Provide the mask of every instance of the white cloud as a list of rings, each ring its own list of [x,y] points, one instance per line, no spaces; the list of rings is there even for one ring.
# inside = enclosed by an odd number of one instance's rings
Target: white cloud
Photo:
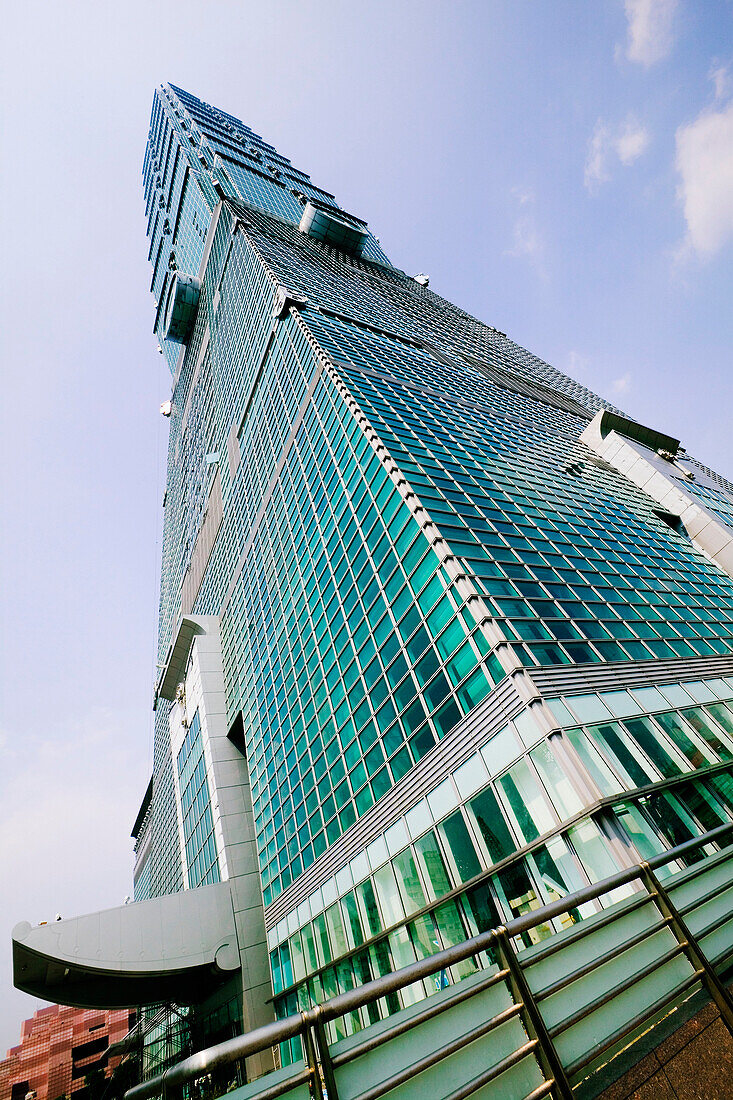
[[[619,159],[623,165],[628,166],[638,159],[647,149],[649,142],[649,135],[647,130],[629,116],[617,136],[614,147]]]
[[[702,258],[711,257],[733,238],[733,102],[718,110],[706,109],[692,122],[678,128],[676,135],[676,167],[680,177],[678,196],[682,204],[687,227],[687,233],[680,253],[683,257],[692,253]]]
[[[625,7],[628,24],[628,35],[626,55],[630,61],[639,63],[647,67],[661,60],[669,54],[674,40],[675,18],[679,0],[626,0]]]
[[[621,393],[626,392],[629,390],[631,383],[631,373],[627,371],[624,375],[612,381],[611,386],[613,393]]]
[[[726,99],[730,93],[731,89],[731,74],[726,66],[711,67],[710,78],[714,85],[715,99],[720,100]]]
[[[591,189],[598,184],[609,179],[608,162],[610,147],[610,137],[607,125],[599,120],[596,125],[593,135],[589,143],[588,154],[586,160],[584,178],[585,186]]]
[[[536,223],[535,196],[531,189],[514,188],[513,193],[519,206],[513,229],[513,246],[504,253],[508,256],[528,258],[541,274],[544,249],[544,243]]]
[[[589,364],[589,359],[575,350],[571,350],[568,355],[566,371],[569,377],[574,378],[579,374],[583,374],[587,371]]]
[[[610,179],[612,168],[617,161],[626,166],[633,164],[648,148],[650,136],[648,131],[631,113],[620,125],[613,127],[599,118],[589,144],[584,173],[584,184],[590,191]]]

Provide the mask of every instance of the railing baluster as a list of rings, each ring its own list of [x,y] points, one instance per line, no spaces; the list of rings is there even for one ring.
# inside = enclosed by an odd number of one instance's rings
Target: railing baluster
[[[302,1012],[303,1028],[301,1033],[305,1060],[311,1071],[311,1081],[314,1100],[324,1100],[319,1061],[316,1055],[313,1036],[311,1028],[311,1012]]]
[[[672,931],[688,957],[693,969],[702,971],[703,981],[720,1012],[721,1018],[733,1036],[733,999],[725,986],[720,980],[696,939],[687,926],[658,877],[647,863],[641,863],[641,875],[649,891],[656,891],[658,898],[657,904],[663,916],[669,918]]]
[[[572,1100],[573,1092],[561,1060],[510,941],[506,928],[502,926],[496,930],[496,942],[502,967],[509,971],[509,984],[513,998],[523,1009],[522,1015],[529,1038],[538,1040],[537,1056],[546,1079],[554,1079],[556,1094],[563,1100]]]
[[[309,1014],[311,1019],[318,1053],[323,1074],[328,1100],[338,1100],[338,1092],[327,1038],[320,1010],[320,1006],[316,1006]]]

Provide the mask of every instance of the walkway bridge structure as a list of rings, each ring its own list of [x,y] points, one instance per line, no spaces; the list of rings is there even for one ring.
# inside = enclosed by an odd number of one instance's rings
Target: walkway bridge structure
[[[654,1044],[711,998],[729,1032],[733,1033],[733,1001],[724,980],[733,958],[733,825],[722,827],[458,945],[336,997],[309,1011],[298,1013],[194,1055],[127,1092],[126,1100],[229,1094],[231,1100],[462,1100],[538,1100],[545,1098],[590,1100]],[[290,1064],[231,1091],[237,1067],[257,1053],[277,1047],[299,1054]],[[361,1027],[367,1006],[381,1001],[389,1013],[389,997],[406,988],[415,990],[415,1003],[369,1026]],[[593,906],[595,911],[572,926],[527,947],[528,933]],[[453,968],[472,958],[479,968],[469,977],[451,985]]]

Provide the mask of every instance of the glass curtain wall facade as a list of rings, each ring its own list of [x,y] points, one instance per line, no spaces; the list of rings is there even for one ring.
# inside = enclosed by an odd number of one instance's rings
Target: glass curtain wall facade
[[[172,374],[168,481],[165,502],[154,774],[138,839],[136,897],[155,896],[227,877],[228,843],[215,829],[224,794],[204,771],[206,725],[197,712],[177,752],[170,716],[191,688],[189,657],[174,671],[183,623],[216,619],[220,633],[222,700],[230,739],[245,758],[276,1012],[286,1015],[522,913],[733,818],[733,581],[725,547],[733,548],[733,487],[665,436],[637,424],[587,390],[393,266],[368,228],[238,120],[169,84],[155,93],[144,171],[156,333]],[[399,1006],[396,996],[343,1024],[356,1029]],[[469,972],[469,964],[401,997],[416,998]]]

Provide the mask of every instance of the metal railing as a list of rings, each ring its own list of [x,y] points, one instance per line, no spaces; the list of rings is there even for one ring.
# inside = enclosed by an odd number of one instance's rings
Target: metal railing
[[[662,883],[654,871],[729,837],[733,823],[723,826],[455,946],[337,996],[324,1003],[192,1055],[164,1073],[127,1091],[124,1100],[147,1100],[158,1095],[167,1098],[200,1077],[300,1036],[303,1047],[303,1063],[258,1079],[259,1089],[250,1094],[258,1100],[275,1100],[305,1087],[313,1100],[339,1100],[339,1071],[376,1049],[502,984],[511,996],[511,1004],[379,1080],[366,1080],[357,1097],[350,1089],[349,1100],[377,1100],[419,1074],[423,1074],[514,1019],[522,1022],[525,1040],[477,1076],[461,1082],[440,1100],[464,1100],[526,1059],[534,1060],[544,1079],[521,1099],[536,1100],[551,1095],[560,1100],[571,1100],[576,1085],[630,1043],[657,1018],[667,1014],[703,985],[733,1035],[733,1000],[715,970],[733,957],[733,936],[716,956],[708,960],[699,941],[720,931],[733,917],[731,907],[701,927],[695,938],[686,920],[716,895],[703,894],[677,909],[669,893],[707,873],[715,875],[733,858],[733,847],[727,847]],[[487,954],[497,968],[489,971],[480,959],[481,972],[429,997],[376,1028],[367,1027],[344,1042],[328,1045],[326,1025],[458,963]],[[567,1038],[574,1028],[605,1010],[616,999],[668,967],[666,985],[651,1004],[641,997],[642,1007],[578,1053],[568,1052]],[[639,892],[532,947],[518,952],[512,941],[540,925],[636,881]],[[548,1007],[573,986],[603,966],[621,962],[629,972],[610,987],[600,980],[598,994],[552,1024]],[[590,955],[588,960],[542,985],[542,964],[560,952],[577,950],[579,943]],[[637,931],[598,954],[586,938],[606,934],[623,918],[641,923]],[[634,961],[633,952],[661,934],[666,946],[639,968]],[[674,960],[686,960],[687,973],[668,981]],[[733,869],[730,874],[721,889],[733,888]]]

